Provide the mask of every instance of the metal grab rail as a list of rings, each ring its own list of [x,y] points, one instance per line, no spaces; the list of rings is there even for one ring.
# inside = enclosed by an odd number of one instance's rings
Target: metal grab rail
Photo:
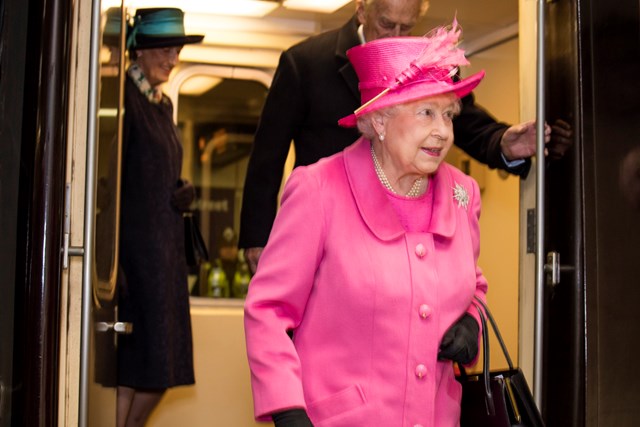
[[[544,42],[545,28],[544,21],[546,0],[538,0],[537,17],[537,26],[536,97],[536,218],[537,223],[536,232],[536,274],[535,307],[534,356],[534,378],[533,382],[534,400],[540,410],[542,403],[542,372],[543,350],[543,325],[545,272],[544,267],[546,260],[544,235],[545,225],[544,221],[545,203],[544,197],[545,181],[545,140],[544,136],[545,122],[545,84],[544,67],[545,49]]]
[[[125,64],[124,60],[125,44],[125,26],[121,25],[120,32],[118,70],[119,81],[117,127],[117,147],[115,170],[111,171],[115,178],[114,210],[116,217],[113,231],[115,238],[113,261],[109,277],[104,280],[97,275],[95,262],[96,250],[95,230],[96,226],[96,208],[98,165],[99,123],[101,66],[100,61],[100,51],[102,44],[101,19],[101,1],[93,0],[91,12],[91,27],[90,32],[88,85],[85,190],[84,235],[83,248],[69,248],[69,255],[84,255],[82,275],[82,292],[80,362],[78,426],[85,427],[89,424],[89,414],[88,407],[89,397],[91,346],[91,333],[112,331],[118,334],[128,334],[132,332],[132,325],[125,322],[98,322],[94,324],[93,313],[95,300],[100,298],[100,293],[94,293],[95,285],[100,289],[106,282],[106,288],[112,290],[109,296],[112,297],[115,288],[117,267],[119,226],[121,165],[122,149],[123,108]],[[126,11],[122,2],[120,2],[120,22],[125,23]]]
[[[92,2],[89,74],[88,100],[87,111],[87,133],[85,186],[84,245],[84,256],[82,277],[81,341],[80,364],[79,404],[78,423],[79,427],[86,427],[88,419],[89,360],[90,348],[92,300],[92,290],[91,285],[94,244],[95,211],[94,207],[96,167],[97,121],[98,113],[99,67],[100,32],[100,2],[95,0]]]

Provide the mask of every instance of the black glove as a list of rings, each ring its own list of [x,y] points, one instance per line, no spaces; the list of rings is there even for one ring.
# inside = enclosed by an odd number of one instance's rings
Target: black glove
[[[314,427],[307,415],[306,411],[303,409],[292,409],[281,412],[272,414],[273,419],[275,427]]]
[[[180,212],[185,212],[189,210],[191,204],[195,198],[195,190],[192,184],[185,180],[178,180],[178,187],[173,193],[171,197],[170,202],[173,207]]]
[[[464,365],[470,363],[476,356],[478,352],[478,342],[479,326],[476,320],[470,314],[466,314],[448,329],[443,338],[439,349],[438,358],[440,360],[448,359]]]

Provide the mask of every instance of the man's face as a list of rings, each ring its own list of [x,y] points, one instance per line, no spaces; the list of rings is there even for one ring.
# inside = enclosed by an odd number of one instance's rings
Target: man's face
[[[365,40],[370,41],[381,38],[396,36],[407,36],[416,24],[420,16],[422,0],[375,0],[372,4],[372,0],[367,0],[365,6],[365,1],[357,1],[357,9],[356,11],[359,22],[363,25]]]

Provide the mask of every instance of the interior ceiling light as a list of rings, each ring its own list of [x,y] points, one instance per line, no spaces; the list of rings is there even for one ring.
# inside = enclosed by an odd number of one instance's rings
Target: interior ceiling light
[[[351,0],[283,0],[283,6],[288,9],[291,9],[325,13],[332,13],[351,2]]]
[[[180,57],[181,62],[188,62],[225,65],[241,67],[266,68],[271,68],[275,69],[278,64],[280,53],[278,50],[254,49],[243,49],[199,45],[185,45],[181,52]]]
[[[141,8],[158,7],[179,7],[186,13],[197,13],[254,17],[263,17],[271,12],[279,6],[279,2],[268,0],[181,0],[179,3],[174,0],[132,0],[127,3],[127,7],[133,10]],[[104,11],[111,7],[118,7],[122,4],[120,0],[102,0],[102,11]]]
[[[222,79],[218,77],[208,76],[202,75],[199,75],[188,78],[180,87],[179,92],[180,94],[197,96],[202,94],[208,91],[220,83]]]

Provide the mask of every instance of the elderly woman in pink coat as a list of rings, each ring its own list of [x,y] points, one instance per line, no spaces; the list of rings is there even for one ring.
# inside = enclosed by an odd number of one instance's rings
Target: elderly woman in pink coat
[[[480,192],[476,181],[443,161],[453,142],[452,122],[460,109],[459,98],[469,93],[482,80],[483,72],[457,82],[453,78],[459,65],[468,64],[462,51],[456,47],[460,31],[455,20],[451,29],[439,28],[428,37],[405,37],[374,40],[347,52],[360,80],[362,106],[339,124],[358,127],[363,137],[342,152],[306,167],[296,168],[288,180],[274,227],[250,286],[245,306],[245,328],[256,420],[274,420],[276,426],[387,427],[404,426],[443,427],[459,425],[461,388],[454,375],[453,362],[468,364],[476,357],[479,337],[478,312],[472,304],[475,295],[483,300],[488,286],[477,263],[479,251]]]

